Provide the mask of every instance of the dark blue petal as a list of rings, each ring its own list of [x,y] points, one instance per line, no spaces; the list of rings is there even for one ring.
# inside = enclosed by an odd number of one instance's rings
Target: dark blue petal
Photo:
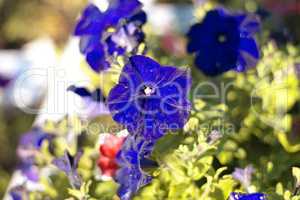
[[[94,101],[101,102],[105,102],[106,100],[106,99],[101,89],[99,88],[96,89],[96,90],[92,92],[92,98]]]
[[[119,12],[122,18],[125,17],[129,17],[131,16],[141,9],[142,5],[142,3],[137,0],[129,0],[131,1],[125,0],[117,0],[118,4],[116,11]]]
[[[180,69],[169,66],[165,66],[161,68],[160,69],[159,71],[160,75],[158,79],[157,77],[157,83],[162,90],[165,86],[171,86],[175,87],[180,88],[181,92],[182,95],[186,94],[191,86],[192,79],[190,75],[188,70]],[[165,92],[162,96],[167,95]]]
[[[118,190],[118,194],[121,200],[130,200],[135,193],[142,187],[147,184],[151,182],[151,177],[142,171],[140,161],[143,160],[144,156],[149,154],[149,152],[146,153],[144,152],[145,148],[143,147],[148,147],[148,143],[139,137],[132,136],[128,136],[125,141],[120,152],[117,157],[118,164],[120,168],[117,172],[116,176],[116,180],[120,185]],[[152,151],[153,145],[151,149]]]
[[[109,64],[105,59],[105,53],[104,49],[102,45],[99,45],[91,51],[87,53],[86,58],[87,61],[91,67],[95,72],[99,72],[107,69],[111,66]]]
[[[260,56],[258,47],[254,39],[252,38],[243,38],[242,37],[240,46],[241,45],[237,64],[236,71],[241,72],[242,72],[252,67],[256,66],[257,63]]]
[[[126,126],[131,126],[127,128],[131,128],[136,129],[137,127],[137,125],[136,121],[140,118],[140,113],[135,106],[131,104],[132,105],[130,105],[124,109],[121,109],[115,112],[113,116],[113,119],[117,122]],[[112,112],[112,110],[109,111]]]
[[[113,115],[113,119],[119,123],[126,125],[133,124],[140,116],[140,114],[137,107],[136,106],[136,99],[130,93],[130,89],[126,87],[126,86],[122,84],[117,84],[111,91],[108,97],[108,106],[110,111]]]
[[[243,51],[244,51],[256,59],[260,58],[259,57],[259,52],[258,47],[256,41],[252,38],[242,38],[240,41],[240,50]]]
[[[88,6],[87,7],[84,11],[82,16],[75,29],[74,35],[79,35],[96,34],[107,28],[105,27],[106,25],[105,20],[103,20],[104,15],[101,12],[98,8],[98,7],[92,4]]]
[[[125,19],[130,17],[136,13],[141,9],[142,4],[137,0],[129,0],[131,1],[125,0],[116,0],[114,4],[110,5],[110,7],[106,13],[106,18],[109,22],[110,25],[113,26],[117,25],[121,19]]]
[[[134,71],[136,71],[136,75],[140,76],[143,81],[146,82],[154,82],[156,79],[160,65],[159,63],[148,57],[138,55],[130,57],[130,62]]]
[[[87,88],[83,87],[77,87],[73,85],[71,86],[66,90],[71,91],[78,95],[82,97],[90,97],[91,95],[91,93]]]
[[[235,52],[234,49],[226,51],[226,49],[224,52],[220,49],[209,48],[205,51],[199,51],[196,56],[195,62],[197,67],[205,74],[209,76],[215,76],[223,73],[234,68],[236,65],[238,57],[238,52]]]
[[[180,105],[175,103],[178,103],[171,100],[167,102],[166,102],[164,106],[165,113],[167,110],[169,114],[165,114],[164,118],[165,122],[165,124],[169,125],[170,129],[173,130],[177,130],[183,128],[188,119],[190,109],[190,105],[189,102],[185,102]]]
[[[189,37],[190,41],[188,43],[187,47],[187,51],[190,53],[194,52],[198,50],[199,45],[201,45],[201,41],[203,37],[204,31],[203,33],[201,24],[196,24],[192,26],[187,35]]]
[[[123,84],[119,84],[112,88],[111,90],[108,97],[108,102],[109,107],[112,111],[119,110],[123,109],[127,107],[131,104],[130,102],[134,100],[132,97],[132,95],[130,93],[130,88]]]
[[[120,55],[124,54],[126,49],[119,46],[114,42],[112,41],[112,37],[108,37],[106,41],[106,43],[108,47],[108,52],[110,55],[114,55],[112,54],[117,53],[119,55]]]
[[[143,11],[141,11],[139,12],[131,17],[130,16],[129,22],[133,22],[141,26],[141,25],[145,24],[147,20],[147,16],[145,12]]]
[[[101,38],[100,39],[99,35],[89,35],[87,36],[82,36],[80,40],[80,52],[83,54],[85,54],[91,51],[99,45]]]
[[[101,89],[97,88],[97,89],[91,92],[85,87],[77,87],[74,85],[72,85],[66,90],[71,91],[83,98],[89,98],[94,101],[100,102],[104,102],[105,101],[105,97],[104,97],[102,92]]]
[[[127,88],[132,95],[136,92],[136,88],[140,86],[141,85],[143,81],[141,76],[137,72],[130,62],[126,64],[123,69],[119,79],[119,83],[122,84],[127,87]]]

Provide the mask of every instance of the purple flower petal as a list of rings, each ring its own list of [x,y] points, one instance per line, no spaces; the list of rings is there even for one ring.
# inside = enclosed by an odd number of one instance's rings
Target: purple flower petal
[[[149,143],[142,139],[138,137],[128,136],[123,145],[122,148],[117,157],[117,161],[120,168],[117,172],[116,179],[120,186],[118,190],[118,194],[121,200],[130,200],[135,193],[142,187],[147,184],[151,182],[151,176],[147,175],[146,173],[142,171],[141,167],[142,167],[140,162],[145,156],[149,156],[150,151],[145,152],[145,149],[149,148]],[[152,147],[154,145],[150,144]]]
[[[233,178],[239,181],[246,189],[251,185],[251,181],[252,175],[254,172],[254,170],[252,166],[247,166],[245,169],[237,168],[235,170],[232,175],[233,175]]]
[[[64,172],[67,176],[72,187],[79,189],[81,187],[82,181],[82,180],[77,171],[78,165],[80,159],[83,154],[83,151],[78,151],[74,157],[70,155],[68,151],[65,151],[64,155],[62,157],[54,159],[52,162],[55,166]]]
[[[111,66],[110,65],[105,59],[105,52],[103,48],[104,47],[100,45],[96,47],[91,51],[87,53],[86,58],[87,61],[91,67],[95,72],[99,72],[107,69]]]

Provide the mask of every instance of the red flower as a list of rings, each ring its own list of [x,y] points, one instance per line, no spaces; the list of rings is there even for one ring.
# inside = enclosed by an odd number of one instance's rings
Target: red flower
[[[100,156],[97,163],[102,172],[102,175],[110,177],[114,176],[118,168],[118,166],[116,162],[116,156],[120,149],[124,141],[125,137],[119,137],[111,134],[107,134],[109,135],[106,135],[99,148]]]

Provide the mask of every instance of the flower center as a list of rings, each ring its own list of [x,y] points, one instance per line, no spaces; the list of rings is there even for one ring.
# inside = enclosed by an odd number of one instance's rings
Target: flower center
[[[145,86],[144,90],[143,91],[146,96],[148,96],[152,95],[155,91],[155,89],[150,86]]]
[[[221,33],[218,37],[218,41],[221,43],[223,43],[227,41],[227,39],[226,35],[222,34]]]

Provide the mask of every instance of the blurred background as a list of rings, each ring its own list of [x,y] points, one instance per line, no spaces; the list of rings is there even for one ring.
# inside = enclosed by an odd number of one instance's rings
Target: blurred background
[[[39,80],[35,82],[27,81],[24,87],[26,98],[26,102],[22,102],[21,108],[17,98],[13,98],[14,82],[26,69],[30,69],[37,66],[54,66],[58,61],[59,57],[66,47],[71,37],[76,20],[83,8],[87,5],[88,1],[83,0],[0,0],[0,85],[1,83],[0,99],[0,199],[3,195],[11,176],[18,162],[16,158],[16,148],[20,135],[29,130],[33,123],[36,116],[35,114],[29,114],[23,111],[22,106],[33,108],[39,108],[41,105],[46,94],[46,85],[45,80]],[[270,31],[268,35],[280,44],[291,43],[299,46],[300,38],[300,28],[299,24],[300,14],[300,0],[220,0],[214,2],[222,4],[229,8],[245,10],[259,14]],[[148,10],[155,12],[148,12],[150,21],[154,26],[159,26],[163,27],[165,31],[160,31],[158,34],[164,50],[180,55],[184,50],[172,43],[172,37],[183,35],[192,22],[188,21],[193,15],[194,5],[201,6],[206,0],[196,0],[192,1],[184,0],[162,0],[154,1],[144,0]],[[172,16],[182,17],[178,25],[178,29],[170,30],[160,23],[162,17],[166,19],[172,20]],[[167,8],[168,12],[160,11],[159,7]],[[158,9],[153,9],[153,5]]]

